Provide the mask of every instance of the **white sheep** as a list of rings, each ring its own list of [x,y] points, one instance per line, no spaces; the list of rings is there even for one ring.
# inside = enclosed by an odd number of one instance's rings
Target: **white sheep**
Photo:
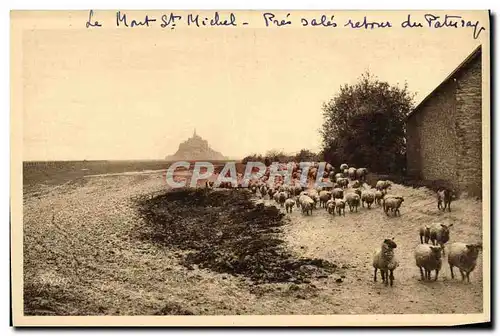
[[[467,281],[470,282],[469,274],[475,269],[479,252],[482,248],[482,244],[467,244],[459,242],[455,242],[448,246],[448,262],[450,269],[452,279],[454,279],[453,267],[459,268],[463,282],[467,277]]]
[[[400,211],[399,209],[401,205],[404,201],[404,198],[401,196],[394,196],[390,195],[392,196],[387,196],[383,198],[383,203],[382,201],[384,211],[388,216],[390,211],[395,215],[400,215]]]
[[[347,173],[348,177],[352,180],[355,180],[356,178],[356,168],[352,167],[351,167],[349,168],[348,169]]]
[[[342,199],[334,199],[335,203],[335,208],[339,217],[342,213],[345,217],[345,201]]]
[[[374,191],[370,190],[362,190],[361,193],[361,203],[363,208],[365,202],[367,205],[368,209],[370,209],[372,204],[374,203],[375,199],[376,196]]]
[[[288,212],[292,213],[293,209],[293,208],[296,204],[295,200],[291,198],[287,198],[284,203],[286,212],[288,213]]]
[[[345,202],[348,204],[350,212],[354,211],[352,210],[354,209],[357,213],[357,209],[360,204],[360,197],[357,193],[351,192],[350,192],[345,195]]]
[[[392,182],[388,180],[378,180],[375,187],[377,190],[384,191],[388,191],[386,190],[391,188]]]
[[[344,163],[345,164],[341,164],[340,167],[340,171],[342,172],[347,169],[348,169],[348,165]]]
[[[440,270],[442,265],[441,252],[441,247],[427,244],[418,244],[415,250],[415,256],[416,266],[419,267],[422,280],[430,280],[431,276],[431,271],[435,270],[435,276],[434,281],[436,281]],[[425,276],[423,275],[425,270]]]
[[[312,215],[312,211],[314,207],[314,203],[313,199],[306,195],[303,195],[299,197],[299,202],[303,213]]]
[[[378,190],[376,190],[375,193],[375,202],[379,205],[381,205],[381,202],[384,196],[384,193],[382,191]]]
[[[326,208],[329,214],[331,214],[335,215],[335,209],[336,205],[335,204],[335,200],[333,199],[329,199],[326,203]]]
[[[381,275],[383,283],[387,286],[390,280],[390,285],[393,286],[394,275],[393,274],[394,270],[400,265],[394,253],[394,249],[397,248],[397,244],[394,242],[394,238],[391,239],[385,239],[383,242],[381,247],[376,250],[373,255],[374,278],[374,282],[378,281],[377,280],[377,271],[380,270]]]
[[[368,169],[366,168],[358,168],[356,171],[356,178],[361,181],[366,181],[366,177],[368,173]]]
[[[336,181],[337,184],[341,187],[345,189],[346,188],[348,188],[349,181],[348,178],[338,178]]]

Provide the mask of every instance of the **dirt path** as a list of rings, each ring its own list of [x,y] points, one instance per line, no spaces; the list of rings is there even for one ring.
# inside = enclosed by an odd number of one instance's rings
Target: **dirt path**
[[[448,264],[445,260],[437,282],[421,282],[419,270],[415,265],[413,251],[419,242],[418,229],[423,224],[439,221],[454,223],[450,236],[450,241],[480,242],[482,238],[481,221],[481,203],[469,200],[460,200],[452,204],[453,209],[452,213],[444,213],[437,210],[433,194],[423,189],[416,189],[394,186],[391,192],[405,197],[400,216],[396,218],[385,215],[381,207],[375,205],[372,209],[360,208],[358,213],[350,213],[346,209],[346,217],[331,216],[325,210],[319,209],[311,216],[304,216],[296,208],[293,214],[289,215],[291,223],[288,227],[287,240],[290,247],[300,255],[327,259],[346,267],[346,277],[341,284],[335,283],[331,280],[320,287],[328,293],[328,288],[343,288],[334,295],[324,297],[325,308],[331,302],[340,301],[349,313],[477,313],[482,311],[482,264],[480,259],[469,285],[451,277]],[[395,286],[387,289],[380,281],[380,275],[377,283],[373,283],[372,252],[381,245],[383,239],[393,237],[398,244],[397,255],[401,264],[395,273]]]

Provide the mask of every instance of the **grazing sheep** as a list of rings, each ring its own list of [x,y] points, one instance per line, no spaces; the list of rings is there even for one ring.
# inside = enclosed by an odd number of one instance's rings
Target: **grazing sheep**
[[[402,203],[403,201],[404,203],[404,198],[400,196],[391,196],[387,197],[384,197],[382,202],[384,211],[388,216],[390,210],[396,217],[396,215],[400,215],[400,211],[399,209]]]
[[[444,244],[448,242],[450,238],[450,229],[453,225],[454,224],[445,225],[447,224],[438,223],[434,223],[427,227],[429,228],[428,232],[429,236],[425,238],[427,243],[430,240],[432,243],[432,245],[440,245],[443,251],[443,256],[445,252],[444,249]]]
[[[363,190],[361,193],[361,204],[363,208],[364,206],[365,201],[369,210],[370,209],[375,200],[375,192],[371,190]]]
[[[344,195],[344,192],[342,188],[334,188],[332,191],[332,198],[337,199],[343,199]]]
[[[348,178],[340,178],[336,180],[336,182],[340,187],[346,189],[344,188],[348,188],[349,181]]]
[[[368,173],[368,169],[366,168],[358,168],[356,171],[356,177],[361,181],[366,181],[366,177]]]
[[[348,171],[347,174],[349,178],[349,179],[354,180],[356,179],[356,168],[352,167],[351,167],[347,169],[349,170]]]
[[[442,265],[441,252],[441,247],[427,244],[418,244],[415,250],[415,256],[416,266],[419,267],[422,280],[430,280],[431,276],[431,271],[435,270],[435,276],[434,281],[436,281],[440,270]],[[424,274],[424,269],[425,271],[425,277]]]
[[[397,244],[394,242],[394,238],[390,239],[385,239],[382,244],[381,248],[379,248],[374,252],[373,256],[374,278],[374,282],[378,281],[377,280],[377,271],[380,270],[381,275],[383,283],[387,286],[390,280],[390,285],[393,286],[394,275],[393,274],[394,270],[398,267],[399,263],[396,258],[394,254],[394,249],[397,248]]]
[[[382,200],[384,196],[384,193],[382,191],[378,190],[376,190],[375,193],[375,202],[379,205],[381,205]]]
[[[286,212],[288,213],[288,212],[292,213],[293,207],[294,207],[296,203],[294,199],[289,198],[287,199],[286,199],[284,203]]]
[[[462,277],[462,281],[464,281],[466,276],[468,282],[470,282],[469,274],[475,269],[479,252],[482,248],[482,244],[467,244],[459,242],[455,242],[448,247],[448,262],[450,269],[452,279],[454,279],[453,267],[459,268]]]
[[[326,208],[329,214],[331,214],[335,215],[335,200],[331,199],[326,202]]]
[[[332,193],[328,191],[324,191],[324,190],[319,193],[319,201],[320,207],[322,207],[326,208],[326,204],[327,202],[331,197],[331,195]]]
[[[335,199],[335,208],[339,217],[342,213],[344,217],[345,215],[345,201],[342,199]]]
[[[352,188],[357,188],[361,187],[361,183],[357,180],[354,180],[352,183]]]
[[[452,212],[450,207],[452,199],[452,194],[451,190],[444,188],[437,191],[437,203],[438,209],[442,209],[444,212],[448,207],[448,212]],[[443,208],[443,204],[444,202],[444,206]]]
[[[353,208],[357,213],[357,208],[359,207],[360,203],[360,197],[358,194],[350,192],[345,195],[345,201],[348,205],[351,213],[352,211],[353,213]]]
[[[376,187],[374,187],[378,190],[383,191],[388,191],[386,190],[391,188],[392,182],[388,180],[379,180],[378,182],[377,180]]]

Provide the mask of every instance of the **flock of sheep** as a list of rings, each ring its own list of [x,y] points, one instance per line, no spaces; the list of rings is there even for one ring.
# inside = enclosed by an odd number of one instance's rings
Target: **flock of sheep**
[[[332,187],[315,187],[313,183],[308,183],[306,187],[298,180],[302,172],[297,165],[293,166],[292,184],[285,184],[283,179],[279,175],[272,185],[268,183],[269,175],[269,170],[260,178],[250,182],[249,187],[252,192],[262,198],[266,196],[273,200],[288,213],[292,213],[294,207],[300,208],[303,215],[312,215],[313,211],[319,208],[324,208],[331,215],[345,216],[345,209],[347,204],[350,212],[357,212],[359,206],[370,209],[373,204],[379,205],[387,215],[400,215],[400,208],[405,199],[401,196],[388,193],[393,182],[386,180],[377,181],[374,189],[365,182],[368,172],[367,168],[358,168],[350,167],[346,164],[340,165],[340,172],[336,174],[332,164],[324,163],[323,179],[333,182]],[[445,253],[444,244],[449,241],[451,224],[434,223],[419,228],[420,244],[416,248],[414,253],[416,265],[420,271],[422,280],[431,280],[431,271],[435,271],[435,282],[442,265],[442,260]],[[457,267],[460,271],[463,280],[470,282],[469,274],[475,269],[479,252],[482,248],[481,244],[469,244],[456,242],[448,245],[448,262],[452,278],[454,278],[453,268]],[[395,269],[400,265],[393,250],[398,246],[393,239],[384,239],[381,247],[375,251],[373,257],[374,281],[377,282],[377,273],[379,269],[384,285],[393,285]],[[442,187],[437,193],[437,203],[438,209],[451,211],[451,203],[453,196],[451,190]],[[313,163],[312,168],[308,172],[308,181],[317,181],[319,163]]]

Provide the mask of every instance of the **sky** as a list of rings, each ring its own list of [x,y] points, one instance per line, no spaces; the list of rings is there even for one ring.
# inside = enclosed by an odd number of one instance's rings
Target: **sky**
[[[321,147],[320,129],[322,122],[322,104],[335,96],[342,84],[354,84],[366,69],[391,85],[401,85],[406,81],[419,103],[481,43],[481,39],[473,39],[471,29],[425,29],[357,30],[325,28],[304,28],[299,25],[269,29],[265,27],[182,29],[91,29],[68,27],[44,27],[44,21],[35,16],[32,22],[38,23],[22,33],[22,76],[23,160],[161,159],[176,152],[179,144],[191,136],[194,129],[216,150],[229,157],[240,158],[252,153],[264,153],[273,148],[295,153],[304,147],[316,151]],[[84,16],[63,17],[60,21],[82,24]],[[111,26],[112,19],[97,12],[95,16]],[[406,13],[394,13],[404,19]],[[474,19],[478,14],[471,13],[467,16]]]

